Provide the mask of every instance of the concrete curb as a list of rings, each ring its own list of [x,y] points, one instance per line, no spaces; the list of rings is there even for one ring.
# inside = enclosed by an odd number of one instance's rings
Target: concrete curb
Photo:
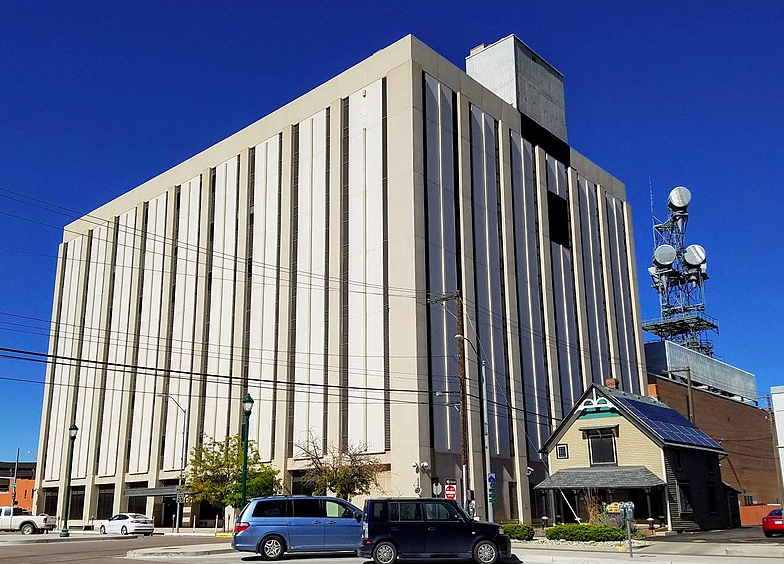
[[[43,535],[31,536],[31,538],[13,538],[9,540],[0,539],[0,546],[35,544],[43,544],[63,542],[80,542],[91,541],[114,540],[124,540],[137,538],[141,535],[127,535],[123,536],[109,535],[74,535],[65,538],[49,534],[51,535]]]
[[[226,543],[212,545],[192,546],[182,547],[184,546],[160,547],[134,550],[127,552],[126,557],[130,559],[180,558],[187,558],[229,554],[237,552]]]

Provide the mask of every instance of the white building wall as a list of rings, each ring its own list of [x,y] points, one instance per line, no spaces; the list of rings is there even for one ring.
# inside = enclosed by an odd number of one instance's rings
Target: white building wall
[[[104,367],[102,363],[104,346],[106,337],[104,329],[105,317],[102,313],[102,305],[105,288],[105,271],[108,267],[110,258],[107,253],[108,227],[102,226],[92,230],[91,246],[89,258],[87,288],[82,343],[81,365],[77,392],[76,415],[76,423],[81,432],[77,434],[74,452],[73,477],[85,479],[92,470],[94,455],[89,449],[91,438],[91,430],[98,427],[98,418],[94,412],[95,397],[100,394]]]
[[[348,382],[349,388],[348,439],[351,444],[365,446],[369,453],[381,453],[385,451],[386,437],[384,401],[384,306],[383,285],[384,279],[383,244],[384,204],[383,200],[382,93],[382,81],[378,80],[349,96],[349,207],[348,296],[349,318],[348,341]]]
[[[778,460],[780,470],[779,474],[779,478],[782,482],[781,487],[784,492],[784,386],[771,387],[771,392],[772,408],[774,417]]]
[[[326,167],[327,111],[323,110],[299,124],[299,163],[297,197],[298,214],[297,227],[297,295],[294,379],[294,404],[293,453],[295,457],[303,456],[303,451],[295,446],[312,439],[316,445],[323,446],[325,405],[324,387],[325,379],[325,321],[327,314],[325,306],[326,246],[326,204],[327,190]]]
[[[131,379],[126,375],[131,374],[126,368],[126,353],[133,343],[133,328],[130,323],[131,310],[134,305],[131,290],[135,273],[134,265],[136,218],[136,208],[119,216],[116,239],[111,326],[109,336],[109,349],[102,419],[103,423],[101,434],[98,469],[98,476],[113,476],[118,471],[117,464],[120,449],[118,428],[123,416],[121,412],[123,392],[128,388],[126,382]],[[121,473],[126,469],[120,468]]]
[[[148,472],[150,468],[151,445],[153,422],[151,415],[156,398],[156,380],[158,365],[158,352],[161,341],[161,313],[163,305],[162,301],[167,195],[163,194],[148,203],[147,212],[147,224],[145,236],[144,265],[139,328],[137,366],[135,374],[132,415],[130,429],[131,437],[128,464],[128,470],[131,474]]]
[[[457,275],[457,254],[455,196],[454,127],[453,122],[453,91],[437,81],[431,75],[425,75],[425,115],[427,203],[428,257],[429,287],[434,296],[451,294],[458,290]],[[453,407],[459,403],[459,389],[456,340],[457,324],[452,304],[445,303],[429,307],[430,323],[429,343],[430,347],[431,385],[435,395],[432,400],[434,447],[439,452],[460,452],[460,413]]]
[[[248,391],[257,403],[254,416],[250,420],[249,437],[256,442],[262,460],[267,463],[273,459],[273,427],[275,411],[276,353],[277,340],[276,335],[279,265],[279,251],[280,239],[278,217],[279,212],[280,172],[280,135],[276,135],[255,147],[254,203],[253,218],[251,280],[251,303],[249,347]]]
[[[236,231],[237,207],[238,156],[216,166],[215,172],[213,233],[211,289],[209,297],[209,324],[206,384],[204,396],[204,436],[220,441],[227,436],[230,409],[239,409],[231,400],[231,382],[232,338],[234,323],[234,297],[236,277],[236,257],[237,235]]]
[[[176,253],[173,318],[171,322],[171,355],[168,394],[172,399],[164,398],[166,413],[166,431],[162,466],[162,470],[177,470],[184,467],[184,460],[183,449],[188,449],[187,438],[184,445],[183,433],[187,430],[188,412],[199,402],[193,402],[191,396],[194,361],[194,340],[196,316],[197,272],[199,257],[205,254],[199,252],[200,241],[199,226],[201,203],[201,177],[195,177],[180,186],[177,216]],[[177,404],[186,410],[184,414]]]

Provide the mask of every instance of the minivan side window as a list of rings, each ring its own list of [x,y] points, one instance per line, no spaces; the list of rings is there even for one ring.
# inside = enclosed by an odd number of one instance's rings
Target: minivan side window
[[[453,507],[448,504],[440,502],[425,502],[424,505],[426,521],[452,521],[457,518]]]
[[[324,500],[325,508],[325,517],[346,518],[353,517],[353,510],[347,506],[331,500]]]
[[[256,505],[254,506],[252,516],[261,518],[280,517],[290,517],[290,505],[288,500],[282,499],[271,499],[256,502]]]
[[[398,502],[399,521],[420,521],[422,520],[420,503],[416,502]]]
[[[324,516],[322,508],[322,504],[320,499],[310,498],[302,498],[292,500],[293,506],[293,517],[322,517]]]

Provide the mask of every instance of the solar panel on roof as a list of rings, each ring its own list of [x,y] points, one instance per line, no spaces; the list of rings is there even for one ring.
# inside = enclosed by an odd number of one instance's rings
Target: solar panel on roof
[[[723,448],[716,442],[685,417],[673,409],[664,406],[656,405],[623,397],[613,397],[614,401],[618,401],[665,441],[675,443],[718,449]]]

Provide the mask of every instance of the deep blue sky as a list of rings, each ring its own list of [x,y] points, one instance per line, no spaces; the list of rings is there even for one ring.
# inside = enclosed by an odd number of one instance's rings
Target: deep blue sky
[[[704,244],[709,258],[708,307],[722,325],[715,349],[723,359],[757,374],[760,394],[783,382],[784,348],[780,343],[784,304],[779,290],[784,274],[781,252],[784,164],[784,4],[778,2],[674,1],[640,2],[529,1],[499,2],[403,2],[374,3],[320,2],[308,6],[290,2],[34,2],[0,2],[0,187],[87,212],[236,131],[410,32],[461,67],[470,48],[514,32],[565,75],[569,142],[625,182],[634,215],[643,315],[657,314],[657,301],[646,274],[651,252],[649,177],[661,215],[669,188],[682,183],[694,192],[689,241]],[[0,215],[0,311],[47,320],[51,313],[55,260],[60,230]],[[0,461],[36,450],[43,386],[0,380]],[[45,351],[48,343],[43,330],[0,323],[0,345]],[[71,218],[0,198],[0,210],[61,227]],[[0,359],[0,377],[44,379],[43,366]],[[0,321],[30,325],[38,322],[0,315]]]

